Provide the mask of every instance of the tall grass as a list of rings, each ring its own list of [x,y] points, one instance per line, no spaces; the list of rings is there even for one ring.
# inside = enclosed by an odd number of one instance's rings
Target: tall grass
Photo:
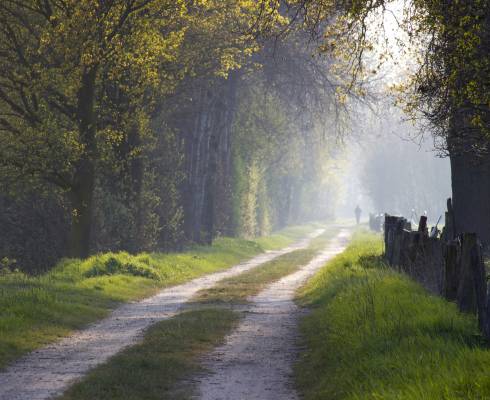
[[[139,299],[152,294],[164,287],[181,283],[201,275],[223,269],[262,252],[268,248],[258,242],[232,238],[221,238],[216,240],[212,246],[196,246],[182,253],[147,253],[134,256],[124,252],[99,254],[85,260],[71,259],[63,260],[48,273],[35,277],[16,272],[0,274],[0,368],[22,355],[88,324],[106,316],[113,308],[122,302]],[[295,241],[305,231],[310,231],[314,228],[310,226],[286,231],[273,235],[270,240],[274,242],[276,235],[288,244]],[[263,239],[266,245],[267,239]]]
[[[296,369],[297,382],[306,399],[392,400],[490,399],[490,352],[479,337],[475,317],[458,313],[455,305],[432,295],[407,277],[385,267],[380,260],[381,240],[377,235],[363,233],[355,236],[352,245],[317,274],[300,293],[299,302],[314,309],[301,323],[306,345],[306,350]]]

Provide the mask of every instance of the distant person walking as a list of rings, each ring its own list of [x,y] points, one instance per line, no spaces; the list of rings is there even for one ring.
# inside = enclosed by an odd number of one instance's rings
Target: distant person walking
[[[355,209],[356,222],[358,226],[359,225],[362,211],[360,207],[359,206],[358,204]]]

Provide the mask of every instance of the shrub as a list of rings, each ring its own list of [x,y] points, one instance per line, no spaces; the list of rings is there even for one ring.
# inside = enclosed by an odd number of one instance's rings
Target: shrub
[[[92,261],[92,265],[84,274],[85,277],[91,277],[105,275],[115,275],[119,274],[137,276],[158,280],[161,278],[160,275],[156,269],[150,265],[150,259],[148,255],[132,256],[125,252],[121,252],[116,254],[110,253],[96,256],[88,260]]]

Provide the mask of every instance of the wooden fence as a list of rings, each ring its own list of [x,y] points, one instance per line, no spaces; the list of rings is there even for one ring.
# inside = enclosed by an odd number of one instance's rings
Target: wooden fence
[[[408,275],[420,283],[431,292],[456,303],[461,311],[477,315],[480,328],[485,338],[490,340],[490,296],[488,292],[487,275],[483,255],[482,246],[475,233],[463,233],[459,235],[455,235],[455,222],[452,208],[451,199],[448,199],[448,209],[445,215],[445,225],[441,233],[433,229],[429,235],[426,216],[421,217],[417,230],[412,230],[411,224],[403,217],[391,216],[386,214],[384,224],[385,260],[391,266]]]

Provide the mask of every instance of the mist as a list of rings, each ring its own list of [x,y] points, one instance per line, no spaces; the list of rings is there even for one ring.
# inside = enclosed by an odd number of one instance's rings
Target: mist
[[[342,184],[337,203],[336,216],[342,218],[354,218],[354,209],[358,204],[363,211],[362,217],[367,218],[370,213],[376,214],[385,213],[404,216],[408,219],[415,220],[421,215],[427,215],[429,220],[435,223],[444,212],[447,198],[451,196],[451,180],[449,159],[437,149],[431,135],[425,135],[421,128],[405,118],[400,110],[388,106],[387,110],[379,115],[372,112],[365,113],[364,117],[350,133],[344,144],[343,160],[339,164],[339,180]]]

